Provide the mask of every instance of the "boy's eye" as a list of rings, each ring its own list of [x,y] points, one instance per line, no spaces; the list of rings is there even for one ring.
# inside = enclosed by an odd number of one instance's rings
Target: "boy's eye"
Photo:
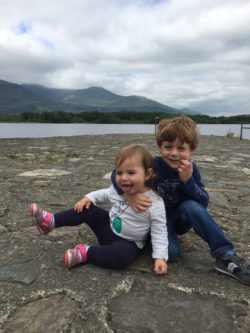
[[[185,147],[178,147],[179,150],[185,150]]]
[[[121,175],[123,173],[120,171],[116,171],[116,175]]]
[[[137,172],[133,171],[129,171],[130,176],[131,175],[133,175]]]

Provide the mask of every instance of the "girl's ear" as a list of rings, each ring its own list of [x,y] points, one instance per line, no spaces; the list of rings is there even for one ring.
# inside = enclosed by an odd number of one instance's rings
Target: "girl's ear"
[[[153,173],[153,169],[151,168],[147,169],[147,170],[145,178],[146,181],[150,179]]]

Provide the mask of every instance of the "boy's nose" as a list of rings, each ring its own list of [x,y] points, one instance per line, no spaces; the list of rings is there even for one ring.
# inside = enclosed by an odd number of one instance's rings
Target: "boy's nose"
[[[177,149],[172,149],[171,154],[173,156],[179,155],[178,154],[178,153]]]

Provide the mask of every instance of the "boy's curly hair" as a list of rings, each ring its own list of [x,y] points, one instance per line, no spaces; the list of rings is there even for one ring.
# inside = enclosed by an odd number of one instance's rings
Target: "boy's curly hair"
[[[162,119],[159,124],[156,139],[157,145],[160,147],[164,141],[174,142],[177,138],[182,142],[180,143],[185,143],[189,144],[191,150],[195,149],[198,144],[198,133],[195,122],[190,118],[186,116],[179,116],[174,118],[166,119]]]

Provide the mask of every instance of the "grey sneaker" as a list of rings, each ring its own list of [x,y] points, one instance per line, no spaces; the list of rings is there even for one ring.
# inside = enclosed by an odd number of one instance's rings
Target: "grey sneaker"
[[[220,257],[216,257],[215,269],[220,272],[228,275],[234,278],[247,285],[250,285],[250,262],[246,260],[246,259],[235,254],[226,259],[224,259]]]

